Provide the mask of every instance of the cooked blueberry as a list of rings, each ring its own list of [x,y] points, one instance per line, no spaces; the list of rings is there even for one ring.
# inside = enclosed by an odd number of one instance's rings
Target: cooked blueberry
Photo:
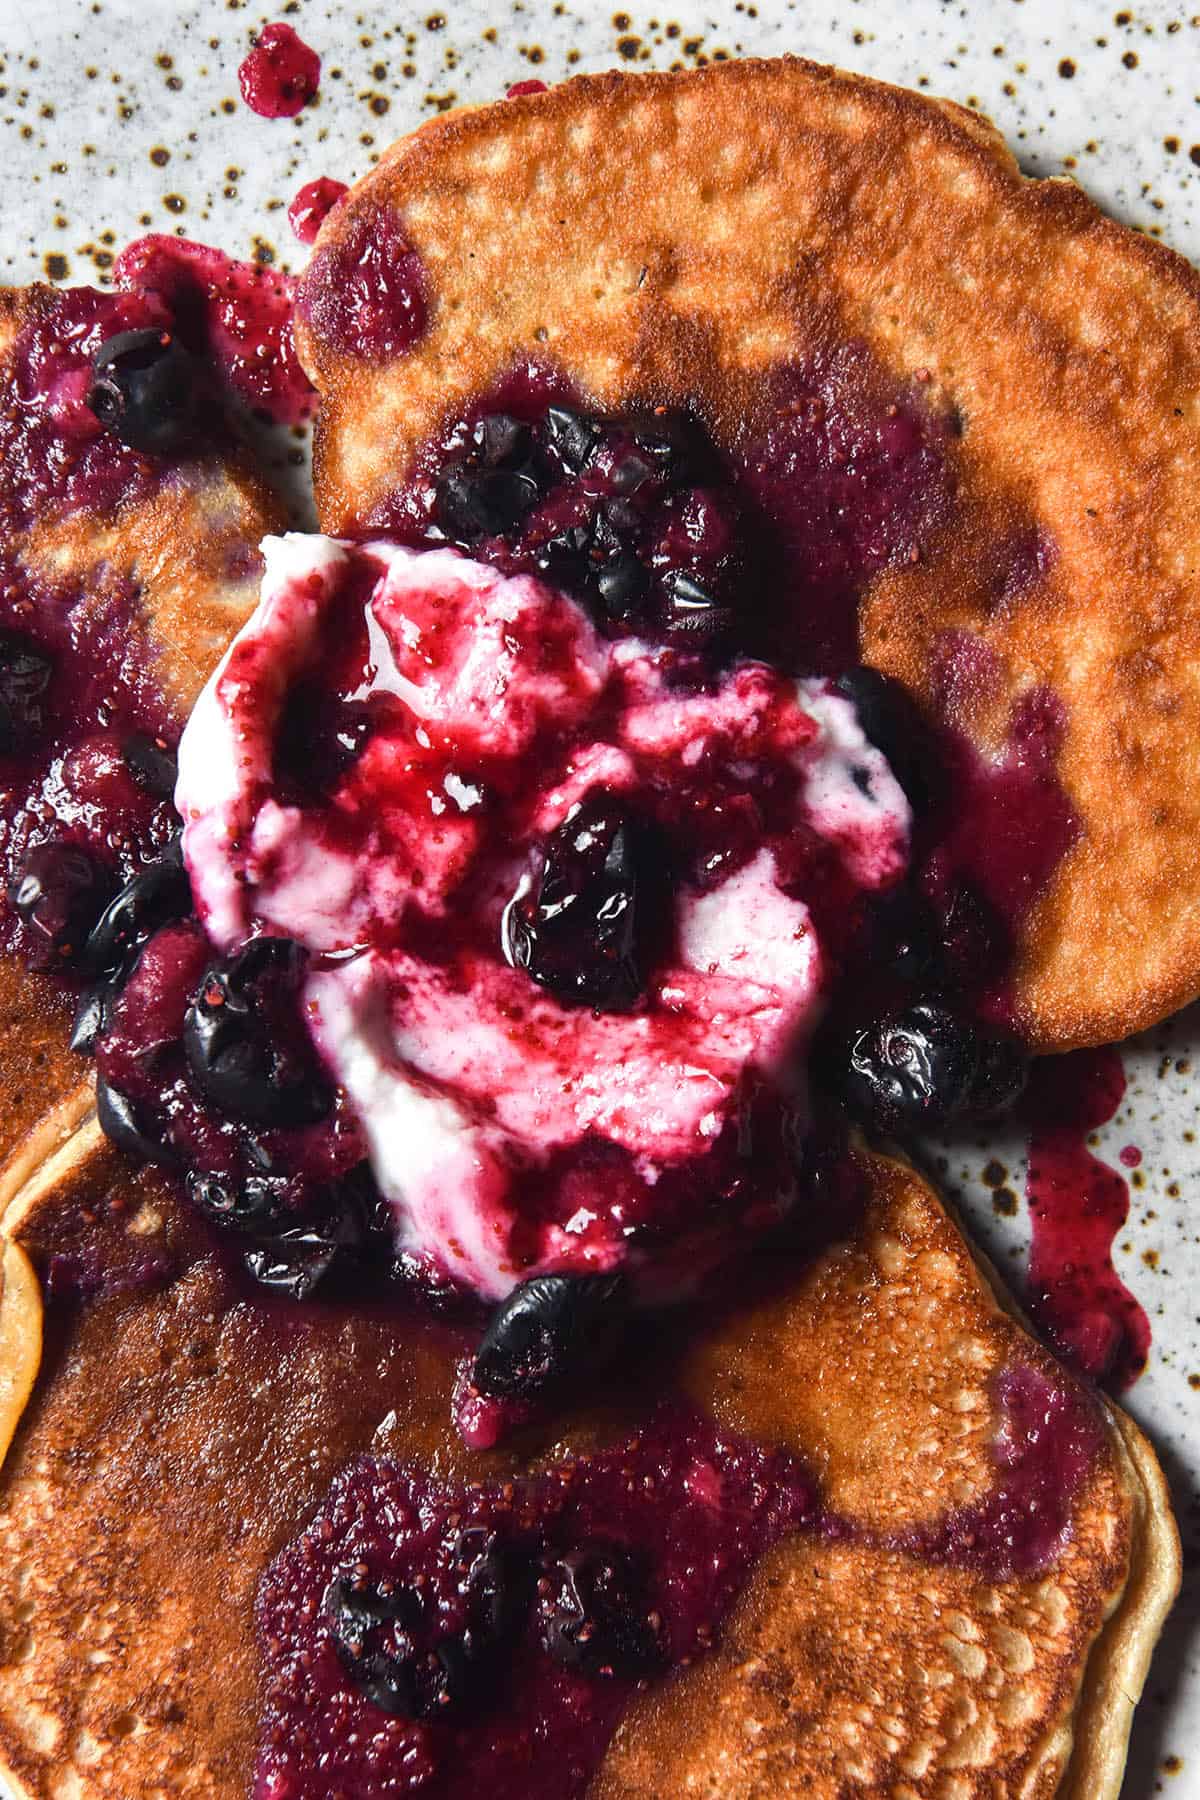
[[[518,892],[504,914],[503,945],[508,961],[564,1000],[614,1009],[631,1004],[642,987],[637,952],[638,849],[634,829],[613,797],[600,792],[578,804],[547,842],[538,879],[528,890]]]
[[[334,1581],[326,1592],[323,1609],[337,1638],[348,1647],[361,1646],[377,1627],[398,1624],[408,1629],[416,1629],[422,1623],[424,1608],[419,1591],[403,1584],[389,1584],[386,1590],[369,1581],[340,1578]]]
[[[20,633],[4,630],[0,634],[0,753],[12,753],[23,749],[42,731],[45,721],[44,701],[53,672],[53,663],[47,655]]]
[[[591,1676],[640,1676],[652,1670],[662,1659],[663,1648],[647,1605],[645,1587],[627,1553],[616,1545],[598,1542],[560,1555],[546,1563],[539,1587],[539,1635],[543,1649],[557,1661]]]
[[[559,406],[548,408],[543,427],[544,442],[557,456],[566,469],[572,473],[579,473],[591,457],[600,441],[602,433],[599,423],[571,409]]]
[[[156,860],[133,877],[101,914],[87,938],[84,955],[89,967],[99,972],[115,972],[128,964],[142,943],[163,926],[188,915],[193,908],[190,887],[177,837]]]
[[[337,1645],[340,1661],[346,1673],[369,1702],[390,1716],[410,1719],[422,1717],[416,1681],[416,1672],[413,1658],[395,1656],[383,1651],[358,1652],[346,1649],[339,1641]]]
[[[469,1621],[465,1641],[469,1652],[476,1658],[485,1655],[519,1624],[522,1600],[527,1598],[527,1590],[521,1579],[514,1555],[501,1544],[495,1532],[478,1525],[461,1531],[453,1547],[452,1561],[463,1579],[469,1602]]]
[[[274,744],[273,765],[274,780],[288,798],[294,797],[300,802],[330,795],[359,758],[375,726],[375,715],[367,705],[350,702],[332,703],[318,683],[303,681],[290,688],[282,707]]]
[[[732,611],[714,587],[687,569],[675,569],[667,572],[662,581],[664,601],[664,623],[668,634],[692,640],[711,641],[726,635],[732,628],[734,621]]]
[[[8,893],[12,904],[33,937],[36,959],[47,964],[65,964],[76,960],[112,891],[112,877],[84,848],[66,843],[50,842],[33,848]]]
[[[181,448],[195,435],[198,397],[195,362],[173,333],[150,329],[121,333],[101,345],[93,360],[93,381],[87,395],[87,405],[104,426],[128,446],[140,452],[161,455]]]
[[[252,1124],[292,1127],[313,1123],[328,1114],[333,1096],[313,1053],[299,1013],[299,995],[306,959],[302,947],[283,937],[256,938],[209,968],[185,1017],[183,1041],[189,1067],[200,1090],[224,1112]]]
[[[537,483],[529,474],[508,470],[459,466],[449,470],[437,483],[435,510],[438,523],[451,539],[467,545],[512,533],[519,527],[539,498]]]
[[[76,1006],[68,1048],[80,1055],[94,1055],[97,1040],[106,1028],[109,1004],[114,990],[108,981],[99,981],[85,989]]]
[[[176,1160],[170,1149],[148,1124],[141,1110],[131,1098],[107,1082],[103,1076],[98,1075],[96,1082],[96,1106],[97,1120],[106,1137],[118,1148],[142,1161],[171,1165]]]
[[[590,557],[592,545],[592,531],[586,525],[572,525],[542,544],[535,554],[536,567],[555,585],[574,593],[582,592],[591,578],[592,568]]]
[[[863,734],[885,757],[914,810],[926,810],[934,801],[939,783],[938,762],[932,746],[930,730],[911,694],[898,682],[865,665],[859,665],[838,676],[833,685],[843,697],[853,702]]]
[[[487,414],[477,421],[472,431],[471,438],[480,462],[488,468],[515,468],[528,461],[533,448],[533,436],[531,427],[508,413]]]
[[[1016,1037],[997,1031],[980,1033],[977,1071],[971,1090],[969,1108],[973,1115],[984,1117],[1006,1111],[1014,1104],[1024,1090],[1029,1077],[1030,1059],[1027,1047]]]
[[[1012,948],[1011,931],[992,903],[971,883],[963,881],[956,884],[942,912],[940,936],[943,960],[951,976],[968,992],[978,992],[1001,977],[1009,962]]]
[[[937,1129],[955,1119],[994,1108],[1011,1100],[1019,1092],[1025,1064],[1024,1053],[1015,1041],[963,1016],[941,1001],[925,999],[862,1026],[851,1035],[841,1088],[852,1113],[882,1129]]]
[[[691,484],[709,474],[715,459],[714,450],[703,427],[687,413],[664,410],[636,415],[629,421],[629,429],[637,447],[671,485]]]
[[[937,922],[929,905],[908,886],[898,886],[877,897],[870,908],[870,956],[873,963],[887,969],[906,982],[919,982],[935,966],[939,951],[939,934]]]
[[[241,1181],[192,1170],[187,1181],[189,1196],[200,1211],[214,1222],[256,1235],[268,1234],[278,1229],[288,1216],[283,1197],[287,1185],[284,1178],[261,1174],[250,1175]]]
[[[147,792],[165,799],[173,798],[177,777],[177,766],[175,754],[165,740],[146,733],[136,733],[127,738],[122,746],[122,756],[134,780]]]
[[[628,1301],[624,1279],[619,1275],[544,1275],[522,1282],[497,1309],[479,1346],[472,1370],[473,1385],[482,1393],[497,1399],[533,1400],[552,1393],[581,1372],[599,1367],[615,1350],[627,1316]]]
[[[328,1234],[320,1230],[298,1229],[281,1233],[246,1251],[244,1259],[246,1270],[258,1284],[269,1291],[300,1301],[308,1299],[328,1275],[338,1256],[340,1245]]]
[[[594,577],[595,590],[607,616],[615,621],[622,621],[636,613],[645,596],[648,585],[648,574],[643,564],[633,551],[620,550],[608,558],[596,571]]]

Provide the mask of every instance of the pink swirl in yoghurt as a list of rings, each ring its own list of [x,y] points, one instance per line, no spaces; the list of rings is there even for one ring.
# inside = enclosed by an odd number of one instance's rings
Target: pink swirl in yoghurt
[[[802,1060],[858,899],[899,879],[908,857],[909,808],[883,757],[864,739],[851,705],[820,680],[796,681],[749,660],[716,674],[679,650],[602,636],[577,604],[528,576],[506,577],[455,552],[295,536],[267,541],[263,598],[199,700],[180,747],[178,800],[196,902],[208,933],[224,950],[261,931],[294,937],[312,953],[304,1003],[315,1044],[361,1119],[378,1185],[393,1214],[398,1251],[427,1274],[497,1298],[537,1272],[626,1270],[646,1300],[681,1292],[743,1237],[776,1221],[796,1199],[796,1150],[807,1113]],[[503,913],[572,809],[597,793],[634,810],[655,836],[666,899],[639,998],[621,1011],[567,1003],[504,958]]]

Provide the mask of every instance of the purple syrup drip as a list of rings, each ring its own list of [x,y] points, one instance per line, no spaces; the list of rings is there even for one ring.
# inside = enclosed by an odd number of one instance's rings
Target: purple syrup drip
[[[935,1523],[888,1536],[820,1509],[810,1479],[794,1456],[728,1434],[681,1404],[664,1404],[635,1440],[535,1475],[454,1488],[394,1463],[362,1459],[339,1476],[320,1514],[263,1576],[257,1612],[266,1699],[254,1800],[330,1800],[330,1796],[419,1791],[425,1800],[569,1800],[584,1792],[640,1683],[617,1675],[590,1678],[552,1662],[539,1647],[532,1617],[518,1633],[481,1711],[459,1723],[393,1719],[367,1701],[344,1673],[323,1607],[332,1580],[356,1572],[403,1587],[421,1576],[440,1630],[455,1629],[458,1599],[446,1586],[450,1544],[460,1530],[480,1526],[529,1559],[601,1538],[634,1549],[647,1569],[649,1603],[661,1617],[669,1670],[706,1652],[759,1557],[783,1539],[799,1531],[975,1571],[987,1582],[1036,1576],[1050,1567],[1068,1539],[1073,1504],[1103,1440],[1099,1421],[1083,1396],[1022,1363],[1002,1370],[994,1385],[1001,1421],[993,1449],[999,1478],[985,1498]]]
[[[1028,1299],[1031,1312],[1051,1343],[1071,1366],[1118,1391],[1130,1385],[1145,1369],[1151,1336],[1150,1319],[1113,1268],[1113,1241],[1129,1214],[1129,1190],[1124,1176],[1091,1153],[1087,1136],[1116,1115],[1127,1085],[1119,1051],[1109,1046],[1039,1061],[1021,1110],[1030,1127],[1026,1192],[1032,1229]],[[1119,1155],[1126,1166],[1136,1166],[1141,1154],[1127,1146]]]
[[[386,360],[409,352],[425,331],[429,312],[423,263],[404,236],[396,217],[380,208],[358,215],[341,241],[317,252],[299,284],[297,306],[316,338],[334,349],[370,361]]]

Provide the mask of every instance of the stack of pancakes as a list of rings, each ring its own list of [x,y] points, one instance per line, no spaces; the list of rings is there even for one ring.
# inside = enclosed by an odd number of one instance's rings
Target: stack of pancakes
[[[361,357],[299,320],[300,352],[321,393],[314,470],[321,529],[338,534],[367,522],[409,470],[416,448],[525,357],[550,359],[597,408],[699,403],[719,443],[734,449],[760,371],[853,339],[960,418],[954,509],[919,560],[876,574],[860,597],[861,651],[989,754],[1027,690],[1048,685],[1065,703],[1060,775],[1081,824],[1076,842],[1022,925],[1013,974],[1017,1016],[1030,1045],[1044,1054],[1127,1035],[1200,993],[1199,603],[1194,498],[1200,476],[1200,277],[1167,250],[1105,220],[1069,182],[1026,182],[990,125],[959,108],[798,61],[728,64],[682,75],[582,77],[550,92],[440,117],[395,146],[327,221],[318,254],[382,217],[396,224],[424,267],[430,325],[414,349]],[[6,1227],[0,1361],[6,1460],[0,1486],[0,1755],[16,1795],[238,1797],[250,1789],[259,1713],[253,1598],[264,1565],[316,1508],[337,1468],[366,1447],[454,1476],[517,1470],[630,1429],[630,1410],[560,1417],[550,1435],[477,1456],[450,1427],[455,1341],[439,1324],[371,1307],[306,1308],[246,1299],[168,1183],[106,1145],[64,1042],[62,1015],[22,970],[1,965]],[[757,1567],[711,1655],[644,1694],[621,1725],[591,1790],[603,1797],[869,1795],[905,1800],[1118,1794],[1132,1709],[1178,1578],[1178,1541],[1154,1453],[1122,1411],[1088,1392],[1103,1438],[1053,1567],[1007,1580],[920,1559],[902,1540],[979,1497],[994,1478],[995,1373],[1022,1361],[1075,1385],[1028,1336],[925,1182],[898,1159],[856,1152],[866,1202],[852,1236],[797,1262],[783,1284],[693,1332],[669,1370],[647,1371],[633,1420],[669,1378],[731,1430],[798,1451],[833,1509],[871,1532],[784,1541]],[[220,582],[229,532],[255,543],[271,510],[236,462],[208,459],[156,500],[14,548],[81,574],[100,561],[132,575],[165,683],[185,707],[253,598]],[[116,1276],[97,1299],[42,1305],[42,1283],[83,1248]],[[1054,549],[1017,588],[995,575],[1016,525],[1034,517]],[[987,680],[945,684],[937,649],[953,631],[984,646]],[[11,296],[1,316],[8,341],[37,290]],[[157,1258],[155,1284],[118,1279]]]

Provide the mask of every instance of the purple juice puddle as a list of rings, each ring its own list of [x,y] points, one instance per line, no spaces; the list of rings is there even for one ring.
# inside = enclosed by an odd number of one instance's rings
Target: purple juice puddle
[[[858,594],[872,575],[918,558],[930,537],[950,516],[954,483],[947,455],[950,422],[930,412],[915,392],[900,389],[882,370],[864,344],[847,343],[804,364],[780,369],[772,379],[768,420],[737,450],[744,490],[758,508],[774,541],[769,552],[772,617],[769,623],[772,651],[810,673],[836,672],[858,661]]]
[[[375,363],[408,353],[423,335],[428,321],[429,299],[422,259],[405,238],[398,220],[382,207],[360,213],[340,241],[318,251],[298,284],[297,307],[316,338],[335,349]]]
[[[989,1582],[1037,1576],[1051,1567],[1068,1539],[1074,1503],[1102,1445],[1102,1427],[1089,1401],[1073,1387],[1054,1382],[1030,1364],[1011,1364],[1000,1372],[993,1387],[1001,1421],[992,1447],[999,1478],[978,1502],[947,1514],[942,1520],[885,1538],[885,1544],[925,1561],[975,1569]]]
[[[162,464],[123,445],[86,405],[93,355],[108,338],[133,329],[172,327],[170,311],[157,296],[140,293],[105,293],[83,288],[45,292],[38,300],[5,357],[0,378],[0,528],[8,539],[40,524],[85,510],[94,515],[110,515],[120,504],[137,504],[152,494],[166,476]]]
[[[1145,1369],[1151,1338],[1150,1319],[1115,1271],[1112,1258],[1114,1238],[1128,1216],[1130,1200],[1125,1176],[1098,1159],[1088,1147],[1087,1136],[1114,1117],[1125,1092],[1125,1075],[1118,1049],[1103,1047],[1039,1061],[1020,1111],[1030,1129],[1026,1194],[1032,1230],[1028,1278],[1028,1305],[1039,1327],[1068,1364],[1117,1391],[1127,1388]],[[1135,1166],[1141,1155],[1128,1156],[1128,1146],[1119,1154],[1125,1166]]]
[[[362,1459],[340,1475],[319,1515],[263,1576],[257,1611],[266,1703],[254,1789],[255,1800],[330,1800],[336,1795],[420,1792],[425,1799],[486,1794],[489,1800],[568,1800],[584,1791],[624,1711],[650,1675],[650,1667],[590,1674],[553,1658],[539,1642],[545,1617],[539,1563],[599,1544],[619,1547],[640,1571],[638,1621],[659,1640],[659,1672],[704,1654],[757,1558],[772,1544],[812,1520],[815,1502],[809,1479],[791,1455],[731,1438],[683,1407],[664,1406],[631,1441],[525,1477],[453,1487],[395,1463]],[[466,1597],[454,1551],[466,1532],[494,1542],[509,1571],[511,1620],[461,1717],[396,1718],[364,1697],[366,1663],[382,1653],[426,1657],[462,1635]],[[357,1656],[336,1642],[329,1589],[338,1578],[377,1592],[382,1585],[411,1623],[370,1628]]]

